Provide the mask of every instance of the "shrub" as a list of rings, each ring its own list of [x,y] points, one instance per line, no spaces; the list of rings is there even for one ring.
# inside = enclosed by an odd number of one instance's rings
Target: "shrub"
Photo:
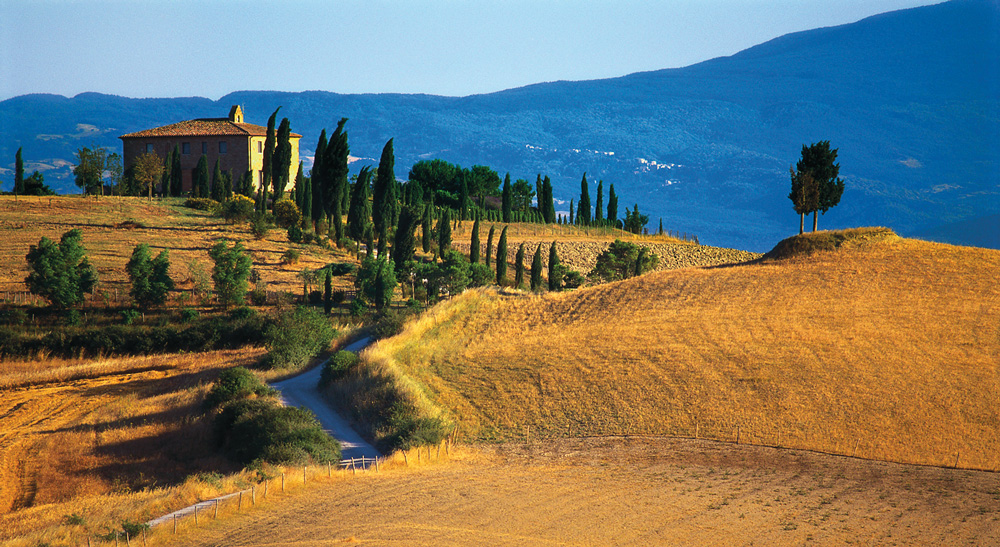
[[[266,305],[267,301],[267,295],[266,290],[260,288],[256,288],[250,292],[250,300],[253,305],[258,306],[262,306]]]
[[[302,216],[297,205],[292,201],[288,199],[282,199],[273,204],[273,212],[275,221],[278,226],[284,228],[289,228],[293,226],[297,226],[301,220]]]
[[[262,382],[247,369],[243,367],[235,367],[222,371],[206,397],[204,405],[207,408],[216,408],[237,400],[245,399],[253,395],[260,397],[272,396],[277,392]]]
[[[323,292],[318,290],[313,291],[309,292],[308,299],[310,304],[319,305],[323,303]]]
[[[183,206],[189,208],[206,211],[211,211],[220,205],[219,202],[209,198],[189,198],[184,201]]]
[[[587,276],[592,280],[598,282],[608,282],[626,279],[648,272],[655,268],[659,260],[656,254],[649,252],[647,248],[619,240],[615,240],[597,259],[595,267]]]
[[[24,310],[17,308],[5,310],[0,311],[0,317],[2,317],[2,323],[9,325],[15,325],[20,326],[25,324],[28,319],[28,315]]]
[[[169,276],[169,255],[167,250],[163,250],[154,258],[150,258],[149,248],[148,244],[139,244],[134,249],[126,268],[131,284],[130,294],[136,303],[142,308],[147,309],[164,303],[168,292],[174,288],[173,280]]]
[[[391,310],[386,312],[381,313],[377,318],[372,331],[373,336],[375,340],[391,337],[401,332],[404,325],[404,318],[399,314]]]
[[[304,238],[304,234],[301,228],[297,225],[293,225],[288,228],[287,233],[288,240],[293,243],[302,243]]]
[[[32,245],[26,257],[30,272],[25,280],[31,293],[41,296],[49,301],[55,308],[67,308],[84,300],[84,293],[92,293],[98,281],[96,270],[89,264],[82,242],[83,232],[79,229],[73,229],[64,233],[58,244],[43,236],[37,245]]]
[[[222,448],[231,458],[244,465],[257,461],[262,461],[277,464],[296,464],[311,460],[319,462],[338,462],[341,456],[340,445],[327,434],[311,412],[300,408],[278,406],[270,401],[260,400],[243,400],[228,404],[216,418],[216,429]]]
[[[563,287],[569,289],[575,289],[581,287],[585,281],[584,276],[578,272],[574,270],[567,269],[563,275]]]
[[[331,383],[339,380],[344,377],[351,368],[357,365],[359,358],[357,354],[351,351],[341,350],[336,353],[323,367],[319,383],[319,388],[324,388]]]
[[[188,323],[198,318],[200,314],[195,308],[186,307],[181,309],[180,314],[181,322]]]
[[[255,239],[260,240],[265,239],[269,233],[273,225],[270,215],[258,213],[250,216],[250,229]]]
[[[227,222],[232,223],[242,222],[250,218],[254,214],[255,206],[254,200],[244,195],[237,194],[226,200],[221,204],[221,215]]]
[[[224,305],[243,304],[247,288],[247,282],[250,275],[252,262],[245,252],[241,242],[236,242],[230,249],[225,241],[220,241],[210,249],[209,254],[215,263],[213,270],[212,277],[219,300]]]
[[[314,234],[311,232],[303,232],[301,235],[301,243],[308,244],[313,243],[314,239]],[[288,238],[291,240],[291,237]]]
[[[351,303],[349,307],[349,312],[351,316],[355,317],[359,317],[364,315],[368,311],[368,307],[364,300],[360,298],[355,298]]]
[[[281,264],[286,265],[291,265],[297,263],[301,255],[300,252],[294,249],[287,249],[282,255],[281,260]]]
[[[241,306],[230,311],[229,314],[230,318],[237,320],[243,320],[252,318],[256,318],[258,315],[257,311],[251,308],[245,306]]]
[[[494,273],[490,267],[483,263],[474,263],[469,266],[469,286],[474,287],[480,287],[492,284],[495,279]]]
[[[121,312],[122,317],[124,325],[132,325],[136,320],[140,318],[141,314],[138,310],[134,309],[126,309]]]
[[[266,328],[264,336],[266,346],[269,352],[265,360],[266,365],[275,368],[287,368],[303,365],[329,345],[335,335],[335,331],[325,317],[311,308],[299,306],[294,309],[283,312]]]

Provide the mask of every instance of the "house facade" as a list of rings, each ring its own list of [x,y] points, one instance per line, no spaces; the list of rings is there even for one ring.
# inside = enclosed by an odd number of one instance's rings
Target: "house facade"
[[[248,170],[252,171],[254,187],[259,187],[263,179],[263,153],[267,127],[244,122],[243,108],[235,104],[227,117],[194,119],[119,136],[123,143],[123,164],[126,169],[133,165],[138,157],[145,153],[154,153],[164,160],[176,145],[180,152],[182,176],[182,188],[185,193],[192,189],[195,169],[202,155],[206,155],[210,174],[218,160],[223,171],[229,170],[236,182]],[[293,186],[299,163],[299,134],[291,133],[290,137],[292,156],[287,190]]]

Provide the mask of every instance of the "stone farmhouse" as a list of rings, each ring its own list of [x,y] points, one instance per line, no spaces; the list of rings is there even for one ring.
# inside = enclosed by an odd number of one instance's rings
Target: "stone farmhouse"
[[[141,154],[152,152],[165,159],[175,146],[180,150],[182,174],[182,189],[186,192],[192,189],[194,172],[202,154],[206,155],[210,174],[217,159],[223,171],[230,170],[235,182],[248,170],[252,171],[254,187],[259,187],[263,179],[263,153],[267,127],[244,122],[243,109],[238,105],[233,105],[228,117],[194,119],[123,135],[119,137],[123,142],[123,164],[126,169],[132,165]],[[291,133],[292,158],[289,176],[289,187],[293,184],[299,164],[299,134]]]

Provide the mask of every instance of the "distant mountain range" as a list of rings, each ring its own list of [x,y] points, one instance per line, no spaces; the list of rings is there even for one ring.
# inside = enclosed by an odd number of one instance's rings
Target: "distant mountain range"
[[[494,93],[457,98],[426,95],[240,91],[214,101],[203,98],[137,99],[89,93],[70,98],[53,95],[26,95],[0,102],[0,181],[9,191],[15,150],[22,145],[29,169],[44,170],[48,183],[62,192],[77,192],[70,171],[76,148],[99,144],[120,150],[120,134],[192,118],[225,116],[232,104],[242,104],[248,121],[261,124],[278,105],[302,137],[302,155],[309,156],[323,127],[333,130],[339,117],[347,117],[352,155],[365,158],[353,166],[376,162],[385,140],[395,137],[397,177],[406,178],[409,166],[421,159],[440,158],[466,166],[480,163],[534,182],[537,172],[553,177],[556,200],[576,199],[584,171],[592,182],[614,183],[622,209],[635,203],[651,218],[650,229],[662,218],[665,228],[697,234],[703,243],[763,251],[796,230],[799,222],[788,199],[788,167],[797,160],[802,145],[826,139],[839,149],[841,175],[848,185],[840,205],[819,219],[821,228],[884,224],[903,234],[1000,248],[1000,4],[995,0],[955,0],[941,4],[887,13],[847,25],[790,34],[732,55],[686,67],[591,81],[543,83]]]

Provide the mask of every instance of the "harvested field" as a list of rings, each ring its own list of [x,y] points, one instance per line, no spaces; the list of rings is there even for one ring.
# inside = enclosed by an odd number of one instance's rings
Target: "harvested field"
[[[229,545],[281,545],[307,547],[336,544],[397,545],[768,545],[837,544],[916,545],[990,545],[1000,541],[1000,478],[997,474],[888,464],[795,451],[691,440],[636,438],[590,438],[485,446],[441,464],[396,468],[310,488],[261,509],[186,531],[183,536],[159,536],[165,545],[188,546]]]

